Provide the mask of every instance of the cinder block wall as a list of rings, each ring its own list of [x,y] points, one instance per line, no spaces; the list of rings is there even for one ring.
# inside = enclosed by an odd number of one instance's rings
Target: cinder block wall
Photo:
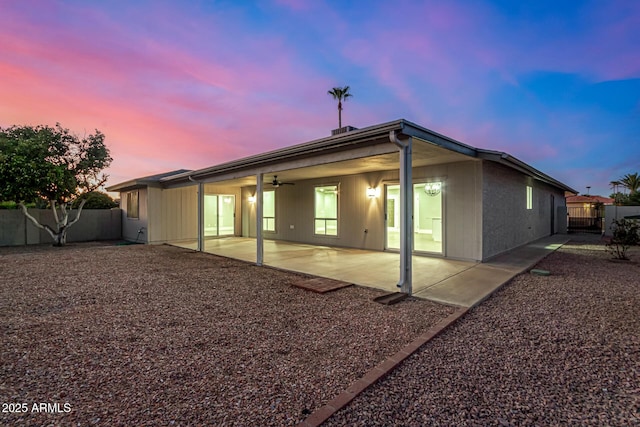
[[[82,211],[80,220],[68,230],[67,241],[72,242],[103,240],[116,240],[122,238],[122,209],[109,209],[91,210],[87,209]],[[41,230],[34,226],[30,220],[19,210],[0,210],[0,246],[15,246],[33,244],[40,244],[52,242],[52,238],[45,230]],[[54,227],[54,220],[51,210],[37,209],[29,209],[29,213],[42,223]],[[72,211],[70,215],[70,220],[74,219],[76,212]]]
[[[483,162],[483,261],[499,254],[558,232],[562,227],[562,220],[558,216],[558,207],[565,204],[564,194],[561,190],[536,180],[512,169],[494,162]],[[531,186],[533,190],[532,209],[527,209],[526,186]]]
[[[611,228],[614,220],[621,219],[627,216],[631,216],[640,215],[640,206],[615,206],[605,206],[605,236],[612,236],[612,230]]]

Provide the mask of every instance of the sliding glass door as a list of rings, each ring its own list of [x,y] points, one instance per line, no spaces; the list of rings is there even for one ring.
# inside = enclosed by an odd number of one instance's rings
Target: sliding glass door
[[[442,204],[442,182],[424,182],[413,184],[414,223],[413,236],[414,250],[419,252],[442,253],[443,249],[442,243],[443,237]],[[386,225],[386,249],[399,249],[400,243],[400,185],[387,185],[385,193],[386,207],[385,211]]]
[[[235,195],[216,195],[206,194],[204,197],[204,237],[227,236],[235,234]]]

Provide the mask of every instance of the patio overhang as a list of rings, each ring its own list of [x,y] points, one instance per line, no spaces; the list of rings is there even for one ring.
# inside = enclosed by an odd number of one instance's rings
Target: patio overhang
[[[266,175],[286,171],[298,171],[285,179],[304,179],[347,173],[351,174],[377,170],[387,170],[399,168],[398,149],[389,139],[390,132],[394,132],[400,138],[411,137],[420,142],[414,150],[414,167],[440,163],[447,163],[477,157],[477,150],[474,148],[404,120],[396,121],[360,129],[313,141],[221,164],[211,167],[175,175],[160,179],[160,183],[165,187],[180,186],[192,180],[203,182],[216,182],[253,177],[259,172]]]

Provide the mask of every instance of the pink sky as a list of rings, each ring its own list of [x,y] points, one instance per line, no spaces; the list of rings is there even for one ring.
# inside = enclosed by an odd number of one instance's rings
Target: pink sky
[[[608,181],[640,169],[638,162],[629,161],[629,149],[639,159],[640,109],[639,3],[631,1],[589,2],[576,8],[572,3],[504,8],[492,2],[370,2],[366,8],[340,2],[284,1],[250,3],[27,1],[0,1],[0,126],[59,123],[79,134],[103,131],[114,160],[108,171],[111,184],[141,176],[182,168],[194,169],[293,144],[328,136],[337,123],[335,103],[325,92],[335,86],[349,84],[355,96],[345,104],[344,122],[359,127],[404,118],[477,147],[506,151],[579,190],[588,185],[602,194],[609,194]],[[621,143],[627,154],[604,148]]]

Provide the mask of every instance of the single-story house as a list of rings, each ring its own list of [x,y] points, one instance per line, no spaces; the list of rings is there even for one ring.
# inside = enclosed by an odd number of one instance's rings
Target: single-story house
[[[256,264],[263,265],[263,239],[269,239],[325,246],[356,248],[374,251],[395,251],[400,253],[400,288],[411,294],[411,257],[415,255],[442,257],[480,262],[540,238],[565,230],[567,216],[557,208],[565,206],[565,191],[576,191],[506,153],[472,147],[405,120],[398,120],[361,129],[349,127],[336,130],[328,137],[192,171],[182,170],[133,180],[110,186],[109,191],[120,192],[123,215],[123,238],[152,244],[197,241],[197,248],[202,251],[206,241],[224,236],[254,237],[256,241]]]
[[[605,206],[614,205],[614,199],[596,195],[567,195],[566,200],[568,220],[568,232],[585,232],[600,233],[604,232],[605,223],[604,219],[605,213]]]
[[[591,209],[599,205],[601,206],[612,205],[615,203],[614,199],[597,195],[570,195],[566,197],[566,202],[567,208],[578,208]]]

